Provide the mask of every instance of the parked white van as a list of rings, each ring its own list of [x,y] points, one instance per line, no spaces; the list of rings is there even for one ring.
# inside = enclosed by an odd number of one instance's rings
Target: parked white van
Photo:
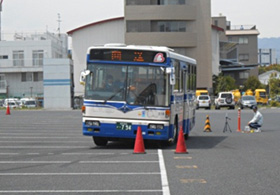
[[[21,107],[33,108],[37,107],[37,103],[35,99],[29,98],[21,98],[20,101],[20,107],[23,108]]]

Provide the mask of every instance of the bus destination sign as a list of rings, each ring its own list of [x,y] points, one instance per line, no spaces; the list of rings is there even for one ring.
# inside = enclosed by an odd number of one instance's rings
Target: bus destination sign
[[[89,59],[92,60],[114,61],[138,62],[158,63],[162,63],[166,62],[166,53],[162,52],[153,51],[135,50],[123,50],[117,49],[119,50],[113,49],[91,49]]]

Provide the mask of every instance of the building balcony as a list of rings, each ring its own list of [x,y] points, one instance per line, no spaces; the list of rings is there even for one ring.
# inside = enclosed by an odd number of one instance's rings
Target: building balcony
[[[143,5],[139,6],[126,6],[125,9],[125,20],[196,20],[196,7],[192,5],[165,5],[159,6],[153,5],[155,6],[147,5]]]
[[[175,47],[196,47],[197,45],[197,35],[196,33],[186,32],[135,32],[131,33],[125,33],[125,37],[126,41],[127,44],[146,45],[158,45],[158,42],[159,43],[163,44],[160,46]]]
[[[37,61],[35,61],[31,59],[27,59],[18,61],[12,60],[3,60],[0,64],[1,73],[9,73],[26,72],[38,72],[43,71],[43,60]]]

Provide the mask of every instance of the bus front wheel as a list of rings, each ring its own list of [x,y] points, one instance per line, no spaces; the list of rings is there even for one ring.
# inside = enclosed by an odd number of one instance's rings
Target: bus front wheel
[[[178,128],[177,121],[174,126],[173,131],[172,137],[168,140],[167,145],[171,146],[175,144],[177,142],[178,134]]]
[[[101,137],[93,137],[93,139],[94,143],[98,146],[106,146],[108,142],[109,141],[105,138]]]

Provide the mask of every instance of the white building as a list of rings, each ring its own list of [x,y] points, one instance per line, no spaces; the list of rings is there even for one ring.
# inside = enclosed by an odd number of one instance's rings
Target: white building
[[[276,64],[277,62],[276,54],[276,50],[274,49],[260,49],[258,50],[259,64],[263,66],[267,66],[272,64]]]
[[[217,75],[221,72],[219,68],[220,64],[220,44],[219,46],[220,38],[220,33],[224,33],[224,30],[218,26],[212,25],[212,73],[213,75]]]
[[[65,34],[55,34],[48,32],[43,33],[29,34],[15,34],[12,40],[4,40],[0,41],[0,98],[13,97],[20,97],[18,98],[27,97],[43,97],[44,93],[43,63],[44,59],[48,59],[67,58],[68,52],[68,36]]]
[[[125,31],[124,22],[124,17],[117,17],[119,18],[114,18],[97,22],[91,23],[87,25],[79,27],[68,32],[67,31],[68,35],[72,37],[72,57],[74,65],[74,74],[75,92],[75,96],[79,96],[83,95],[84,88],[80,85],[79,80],[81,70],[82,72],[86,67],[86,60],[87,50],[90,46],[97,45],[103,45],[107,43],[124,43],[124,29]]]
[[[270,70],[272,71],[268,71],[264,73],[259,75],[258,77],[260,82],[263,84],[267,85],[271,76],[277,79],[280,79],[280,72],[279,72],[275,70]]]

